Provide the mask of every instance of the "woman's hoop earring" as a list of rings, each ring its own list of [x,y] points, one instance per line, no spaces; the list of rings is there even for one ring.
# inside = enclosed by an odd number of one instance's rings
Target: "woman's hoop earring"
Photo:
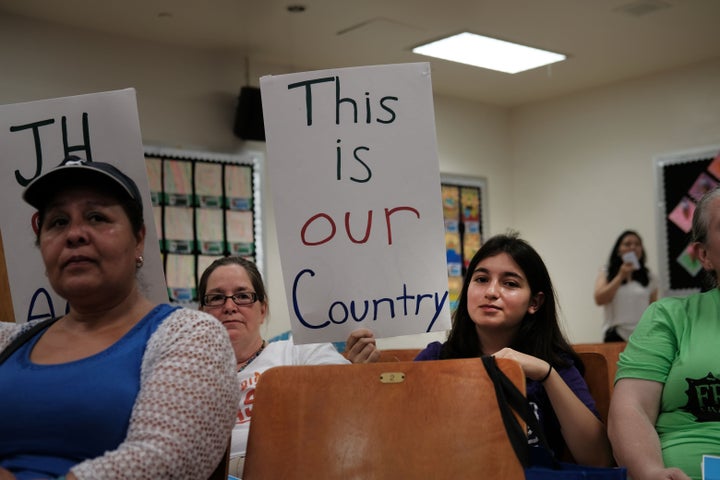
[[[140,255],[135,259],[136,261],[136,268],[141,268],[144,264],[144,259],[142,255]]]

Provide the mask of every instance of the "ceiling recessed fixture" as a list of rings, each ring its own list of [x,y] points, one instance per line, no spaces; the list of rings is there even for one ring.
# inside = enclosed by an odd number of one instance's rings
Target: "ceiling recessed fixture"
[[[662,0],[638,0],[613,9],[616,11],[627,14],[632,16],[639,17],[667,8],[671,7],[672,5]]]
[[[565,55],[534,48],[467,32],[459,34],[425,44],[411,50],[415,53],[479,67],[512,74],[565,60]]]

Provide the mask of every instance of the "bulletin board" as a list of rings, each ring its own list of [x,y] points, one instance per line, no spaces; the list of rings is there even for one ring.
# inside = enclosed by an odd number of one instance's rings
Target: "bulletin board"
[[[451,310],[455,310],[463,283],[463,279],[470,261],[482,244],[484,235],[488,230],[487,221],[486,180],[482,178],[451,176],[441,175],[441,182],[447,263],[448,267],[449,295]]]
[[[220,256],[237,255],[253,260],[263,272],[262,246],[260,162],[262,158],[260,152],[232,155],[188,151],[145,146],[145,157],[154,215],[170,302],[194,304],[198,301],[197,288],[199,278],[206,267]]]
[[[664,295],[685,295],[702,290],[703,269],[691,250],[691,237],[692,219],[696,204],[705,192],[720,184],[720,146],[710,146],[683,152],[668,154],[656,157],[657,216],[660,282]]]

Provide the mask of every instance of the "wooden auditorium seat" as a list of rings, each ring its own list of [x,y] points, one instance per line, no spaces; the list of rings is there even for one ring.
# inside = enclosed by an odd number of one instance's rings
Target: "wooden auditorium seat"
[[[498,407],[493,387],[480,358],[422,362],[394,362],[350,365],[284,366],[272,368],[260,377],[256,390],[243,479],[366,479],[389,480],[422,478],[445,479],[472,478],[523,479],[524,472],[509,442]],[[521,390],[525,392],[525,378],[518,363],[501,358],[497,364]]]
[[[607,424],[607,419],[611,394],[609,386],[609,370],[606,358],[601,354],[597,352],[577,352],[585,367],[584,378],[588,386],[590,393],[595,401],[597,409],[604,423]]]
[[[413,361],[417,355],[422,349],[416,348],[407,348],[405,349],[391,349],[379,350],[380,356],[377,362],[386,362],[409,361]]]
[[[608,371],[608,391],[611,398],[614,387],[614,380],[617,369],[617,363],[619,358],[619,354],[624,350],[627,344],[624,342],[611,342],[607,343],[591,343],[573,344],[572,347],[578,354],[586,352],[594,352],[603,356],[606,360]]]
[[[575,344],[573,347],[580,356],[585,366],[585,380],[595,401],[599,412],[604,422],[607,422],[607,416],[610,400],[612,394],[614,377],[616,370],[616,365],[619,354],[625,347],[626,343],[611,343],[591,344]],[[392,349],[380,350],[379,362],[412,361],[422,349],[416,348],[407,348],[405,349]]]

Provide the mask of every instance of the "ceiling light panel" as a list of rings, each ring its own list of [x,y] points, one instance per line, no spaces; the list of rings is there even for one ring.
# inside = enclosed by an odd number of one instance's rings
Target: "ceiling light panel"
[[[512,74],[565,60],[565,55],[547,51],[471,33],[465,32],[416,47],[411,51],[423,55]]]

